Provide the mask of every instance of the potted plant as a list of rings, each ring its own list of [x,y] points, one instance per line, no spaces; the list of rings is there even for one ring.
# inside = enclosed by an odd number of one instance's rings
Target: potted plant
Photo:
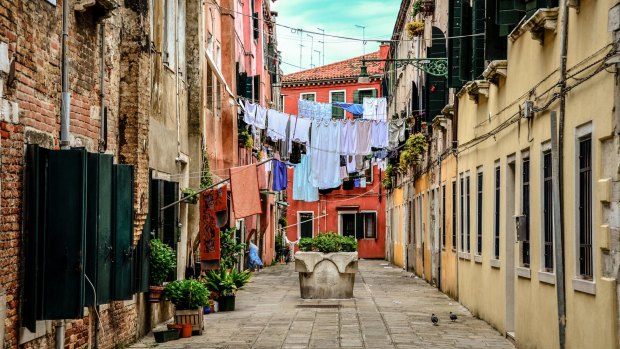
[[[182,199],[184,203],[191,204],[197,204],[199,201],[199,195],[197,195],[197,191],[191,188],[183,188],[181,189],[182,195]]]
[[[158,239],[153,239],[150,243],[150,247],[149,260],[151,281],[152,285],[149,286],[149,302],[160,302],[162,297],[162,293],[164,290],[163,283],[167,278],[176,268],[176,255],[173,249]]]
[[[333,232],[326,232],[312,238],[302,238],[299,242],[300,252],[295,253],[295,269],[299,274],[301,298],[306,299],[347,299],[353,297],[353,288],[358,265],[357,241],[355,237],[341,236]]]
[[[408,138],[406,142],[403,150],[400,154],[400,168],[402,172],[407,172],[409,168],[413,165],[417,164],[421,161],[423,152],[427,149],[428,145],[427,139],[425,135],[421,133],[417,133],[412,135]]]
[[[219,269],[221,270],[209,271],[203,281],[209,291],[210,291],[214,294],[218,301],[219,311],[234,311],[235,307],[235,298],[236,292],[244,287],[249,282],[251,275],[249,271],[245,271],[239,272],[235,270],[229,271],[226,269]]]
[[[405,29],[407,33],[409,38],[412,38],[416,36],[420,36],[423,34],[424,30],[424,22],[423,22],[415,20],[410,22],[405,26]]]
[[[203,306],[209,303],[209,291],[202,282],[195,279],[187,279],[183,280],[176,280],[166,285],[164,293],[165,298],[175,305],[175,324],[191,324],[193,331],[197,331],[202,335],[203,325]]]

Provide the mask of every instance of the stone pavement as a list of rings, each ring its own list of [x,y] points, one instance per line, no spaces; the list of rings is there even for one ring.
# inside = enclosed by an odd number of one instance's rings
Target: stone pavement
[[[257,348],[373,348],[501,348],[514,349],[513,345],[484,321],[475,318],[461,305],[421,280],[398,268],[390,268],[385,261],[361,260],[354,290],[354,300],[302,300],[299,295],[298,276],[294,271],[293,264],[270,267],[254,275],[253,282],[237,294],[236,311],[205,315],[205,330],[202,335],[159,344],[155,343],[151,333],[131,348],[229,348],[234,349]],[[440,317],[439,326],[433,326],[430,320],[432,312]],[[459,315],[458,321],[452,323],[449,319],[449,311]]]

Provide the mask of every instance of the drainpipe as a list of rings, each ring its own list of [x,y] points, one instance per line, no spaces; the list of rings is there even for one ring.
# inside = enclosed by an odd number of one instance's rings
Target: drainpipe
[[[560,349],[565,349],[565,332],[566,320],[565,307],[564,246],[563,175],[563,151],[564,125],[566,104],[565,87],[566,89],[568,37],[569,11],[568,0],[562,1],[560,18],[561,22],[560,26],[561,30],[560,65],[560,84],[561,92],[560,96],[559,117],[556,152],[552,169],[556,169],[554,177],[553,195],[553,199],[560,204],[555,206],[554,219],[555,226],[554,233],[554,245],[556,269],[556,287],[557,299]],[[552,139],[556,136],[555,131],[555,113],[552,113],[551,122]]]
[[[65,324],[64,320],[57,320],[56,323],[55,344],[55,348],[58,349],[64,349],[65,335]]]
[[[62,86],[61,124],[60,137],[60,143],[61,149],[69,149],[70,145],[69,135],[70,113],[70,94],[68,88],[68,61],[67,57],[68,47],[68,24],[69,20],[68,16],[69,8],[69,0],[63,0],[62,9],[62,25],[63,25],[61,62]],[[64,329],[64,323],[63,325],[63,331]]]
[[[105,66],[105,25],[102,21],[100,24],[99,36],[100,34],[100,60],[101,58],[100,67],[100,92],[99,96],[100,98],[100,132],[99,151],[104,153],[107,149],[107,121],[105,113],[105,78],[104,80],[105,72],[104,68]]]

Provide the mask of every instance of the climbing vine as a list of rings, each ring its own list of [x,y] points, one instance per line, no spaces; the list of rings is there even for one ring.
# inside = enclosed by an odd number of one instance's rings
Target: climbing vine
[[[210,169],[209,162],[207,154],[207,151],[206,146],[203,151],[202,158],[202,167],[201,171],[200,188],[206,188],[212,185],[213,184],[213,180],[212,175]]]
[[[407,172],[410,167],[420,162],[421,160],[421,156],[428,146],[428,143],[425,135],[421,133],[417,133],[410,136],[407,140],[404,149],[400,155],[400,161],[399,166],[401,171]]]

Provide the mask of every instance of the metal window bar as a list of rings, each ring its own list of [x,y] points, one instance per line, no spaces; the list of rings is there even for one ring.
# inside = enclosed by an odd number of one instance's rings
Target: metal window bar
[[[522,244],[522,265],[529,268],[530,262],[530,220],[529,216],[530,206],[530,193],[529,182],[530,162],[529,158],[523,159],[522,180],[522,212],[525,217],[525,238]]]
[[[477,247],[476,245],[478,255],[482,255],[482,212],[483,190],[483,174],[478,172],[477,181],[478,196],[477,199]]]
[[[554,267],[553,242],[552,209],[553,211],[552,190],[552,170],[551,172],[552,161],[551,152],[547,152],[543,154],[543,218],[544,238],[544,263],[543,268],[547,271],[552,271]]]
[[[460,219],[461,217],[460,224],[460,235],[461,239],[460,240],[461,244],[460,249],[461,247],[461,251],[464,251],[464,221],[465,221],[464,216],[464,180],[461,176],[460,181]]]
[[[446,188],[445,184],[443,185],[442,186],[442,210],[441,215],[442,219],[442,223],[441,227],[442,231],[441,237],[442,235],[442,247],[445,248],[446,244],[446,217],[445,219],[446,213]]]
[[[494,258],[499,260],[500,250],[500,189],[500,171],[500,167],[496,167],[495,172],[495,204],[494,202],[495,207],[494,218],[495,221],[494,226]]]
[[[453,183],[452,181],[452,246],[455,250],[456,249],[457,239],[457,211],[456,207],[457,199],[457,185],[455,180]]]
[[[592,206],[591,161],[591,137],[579,140],[579,271],[581,276],[586,279],[592,279],[593,275],[593,262],[592,239],[592,215],[591,217]]]
[[[471,244],[470,223],[471,212],[470,205],[470,178],[469,175],[466,179],[466,199],[467,211],[466,218],[467,216],[466,235],[466,247],[467,247],[466,251],[469,252],[471,251]]]

